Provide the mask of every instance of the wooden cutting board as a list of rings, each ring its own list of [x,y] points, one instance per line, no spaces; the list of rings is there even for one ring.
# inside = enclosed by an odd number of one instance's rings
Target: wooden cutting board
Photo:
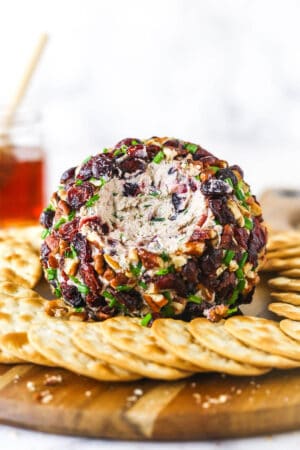
[[[136,440],[187,440],[238,437],[300,429],[300,369],[285,371],[275,371],[260,377],[235,377],[218,374],[200,374],[189,379],[177,382],[162,382],[146,380],[129,383],[102,383],[59,369],[52,369],[29,365],[0,366],[0,422],[17,425],[48,432],[96,437]],[[296,226],[300,217],[300,205],[299,196],[272,191],[267,193],[262,199],[265,204],[266,218],[276,227]],[[256,293],[254,303],[244,308],[244,313],[251,314],[268,315],[267,306],[269,299],[264,278]],[[46,379],[50,374],[62,375],[62,382],[52,386],[46,385]],[[44,403],[43,398],[50,401]]]

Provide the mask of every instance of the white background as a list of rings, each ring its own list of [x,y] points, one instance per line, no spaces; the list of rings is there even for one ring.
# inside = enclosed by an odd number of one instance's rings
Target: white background
[[[43,113],[44,144],[48,155],[48,191],[54,189],[63,170],[81,161],[84,157],[125,137],[174,136],[194,141],[214,152],[220,157],[242,165],[255,193],[269,186],[287,186],[298,187],[300,130],[299,122],[300,78],[300,2],[296,0],[90,0],[79,1],[53,0],[26,1],[0,0],[0,104],[7,104],[39,32],[46,31],[50,33],[50,42],[25,101],[26,105],[40,109]],[[45,437],[31,432],[11,432],[4,427],[0,430],[1,448],[43,449],[78,448],[121,448],[121,444],[114,446],[96,441],[83,441],[78,439]],[[300,439],[298,435],[285,436],[218,444],[218,448],[276,448],[295,448]],[[177,448],[215,448],[216,444],[193,444]],[[128,444],[126,448],[134,449],[134,444]]]

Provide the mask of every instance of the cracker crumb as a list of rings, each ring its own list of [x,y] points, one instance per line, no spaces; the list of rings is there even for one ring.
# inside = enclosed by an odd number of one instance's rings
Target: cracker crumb
[[[237,395],[239,395],[243,392],[242,391],[241,389],[237,389],[236,392]]]
[[[86,390],[85,392],[85,396],[87,397],[91,397],[92,393],[90,390]]]
[[[36,391],[36,386],[34,382],[30,381],[28,381],[26,385],[27,389],[32,392]]]
[[[13,378],[13,383],[15,383],[15,384],[19,382],[20,378],[20,375],[16,374]]]
[[[135,402],[138,398],[136,395],[132,395],[127,397],[127,402]]]
[[[52,401],[53,397],[53,396],[49,390],[45,390],[40,392],[39,392],[37,396],[37,400],[42,403],[45,404],[46,404]]]
[[[133,392],[135,396],[142,396],[143,394],[143,390],[139,388],[135,388]]]
[[[195,388],[196,386],[196,382],[192,382],[191,385],[192,388]]]
[[[51,386],[56,385],[62,383],[63,379],[62,375],[58,374],[57,375],[53,374],[46,374],[45,377],[45,379],[43,383],[46,386]]]
[[[201,403],[201,394],[196,392],[192,394],[195,399],[195,400],[197,404]]]

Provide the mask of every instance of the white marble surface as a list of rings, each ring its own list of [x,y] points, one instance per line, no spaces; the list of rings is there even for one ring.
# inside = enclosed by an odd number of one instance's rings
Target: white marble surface
[[[245,170],[247,179],[256,193],[269,186],[287,186],[298,187],[300,130],[299,124],[300,76],[299,24],[300,2],[295,0],[71,0],[0,0],[1,12],[0,43],[1,64],[0,79],[0,103],[5,104],[8,100],[38,32],[43,29],[51,33],[49,45],[26,99],[26,104],[41,109],[44,116],[44,142],[48,157],[48,191],[55,188],[61,172],[90,154],[125,137],[147,137],[153,135],[171,135],[196,141],[221,157],[240,164]],[[181,444],[136,444],[53,436],[0,426],[1,449],[90,449],[94,448],[129,449],[212,449],[216,448],[233,449],[264,449],[299,448],[300,432],[268,437],[221,442]]]

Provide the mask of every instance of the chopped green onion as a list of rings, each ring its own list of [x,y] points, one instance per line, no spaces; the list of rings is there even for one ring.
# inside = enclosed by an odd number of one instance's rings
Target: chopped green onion
[[[47,277],[49,281],[53,280],[57,278],[57,269],[52,268],[48,268],[47,271]]]
[[[132,140],[131,142],[131,146],[132,144],[134,146],[139,144],[136,140]]]
[[[145,290],[146,290],[148,286],[147,285],[145,282],[141,281],[139,281],[138,284],[139,286]]]
[[[50,229],[44,229],[41,234],[41,238],[44,239],[51,233]]]
[[[242,269],[240,268],[235,271],[237,272],[235,272],[238,279],[244,279],[244,273]]]
[[[93,195],[86,203],[85,206],[88,207],[92,207],[96,201],[100,198],[99,194],[97,194]]]
[[[221,225],[219,220],[217,219],[215,219],[215,224],[217,225]]]
[[[239,263],[239,267],[242,268],[243,268],[248,258],[248,253],[246,252],[244,252],[241,259]]]
[[[82,165],[87,163],[92,157],[93,156],[89,156],[82,161]]]
[[[82,307],[78,307],[74,308],[76,310],[74,311],[80,313],[84,311],[84,308]]]
[[[105,291],[102,293],[103,297],[104,297],[111,300],[115,299],[115,297],[110,292],[106,291]]]
[[[229,305],[233,304],[238,298],[240,292],[238,288],[235,288],[231,297],[228,302]]]
[[[68,215],[68,221],[72,221],[74,218],[76,214],[76,213],[75,209],[74,211],[70,211],[72,212]]]
[[[142,263],[140,260],[136,266],[135,266],[132,264],[130,264],[130,270],[133,275],[137,277],[140,275],[142,267]]]
[[[100,177],[100,188],[102,188],[106,183],[106,181],[104,177]]]
[[[165,298],[170,302],[172,301],[171,293],[169,291],[165,291],[162,293]]]
[[[149,313],[147,314],[142,318],[141,323],[142,326],[147,326],[151,320],[152,319],[152,315],[153,314]]]
[[[80,282],[77,278],[71,275],[70,274],[70,279],[77,285],[78,291],[84,294],[88,294],[90,290],[85,284]]]
[[[241,201],[243,201],[245,198],[244,192],[242,191],[240,187],[236,187],[235,192],[236,197]]]
[[[157,164],[158,164],[163,160],[165,156],[163,151],[159,151],[155,156],[152,161]]]
[[[108,153],[109,150],[106,148],[104,148],[102,152],[103,153],[105,154]]]
[[[155,217],[151,218],[151,221],[154,222],[161,222],[167,220],[165,218],[159,217]]]
[[[244,289],[246,284],[246,280],[244,279],[240,279],[238,285],[237,284],[237,289],[240,291],[238,292],[242,292]]]
[[[127,292],[133,289],[132,286],[124,285],[120,285],[116,287],[116,290],[119,292]]]
[[[214,172],[215,173],[217,173],[220,169],[220,167],[216,166],[209,166],[208,168]]]
[[[188,302],[196,303],[197,304],[201,304],[203,301],[204,300],[200,297],[195,295],[190,295],[187,300],[188,300]]]
[[[62,217],[61,217],[55,225],[54,224],[54,229],[56,230],[60,229],[59,228],[62,224],[66,223],[66,219]]]
[[[226,317],[230,316],[238,311],[238,307],[236,306],[237,307],[230,308],[227,310]]]
[[[58,190],[64,190],[65,186],[60,184],[59,186],[58,184]]]
[[[122,147],[116,150],[115,151],[113,155],[116,156],[123,155],[121,154],[126,154],[127,150],[127,147],[126,146],[122,146]]]
[[[46,211],[55,211],[55,207],[51,204],[50,204],[43,210]]]
[[[225,181],[226,182],[233,188],[234,188],[234,186],[232,180],[230,178],[226,178]]]
[[[112,298],[114,299],[111,299],[108,305],[108,306],[112,308],[113,307],[118,305],[118,303],[116,299],[117,298]]]
[[[194,178],[198,181],[200,181],[200,175],[196,175]]]
[[[235,256],[235,252],[232,250],[227,250],[224,257],[223,262],[224,264],[228,266],[234,257]]]
[[[160,193],[155,191],[148,194],[151,196],[156,197],[160,195]]]
[[[160,255],[160,256],[164,262],[166,262],[170,260],[170,257],[166,252],[162,252]]]
[[[170,273],[174,273],[174,266],[173,265],[166,268],[159,269],[156,273],[156,275],[165,275]]]
[[[197,151],[198,147],[196,144],[188,143],[189,144],[185,144],[184,146],[189,152],[194,154]]]
[[[77,257],[77,253],[72,243],[70,246],[70,250],[65,252],[65,257],[73,259]]]
[[[250,231],[253,229],[253,224],[252,220],[246,217],[243,219],[245,220],[245,224],[244,227]]]
[[[170,304],[165,305],[161,310],[161,314],[162,313],[164,317],[170,317],[174,316],[174,307]]]
[[[79,179],[77,181],[76,179],[75,185],[78,186],[79,186],[83,184],[83,180]]]
[[[56,287],[58,288],[55,288],[54,292],[56,296],[56,297],[60,298],[62,294],[61,291],[60,287]]]

